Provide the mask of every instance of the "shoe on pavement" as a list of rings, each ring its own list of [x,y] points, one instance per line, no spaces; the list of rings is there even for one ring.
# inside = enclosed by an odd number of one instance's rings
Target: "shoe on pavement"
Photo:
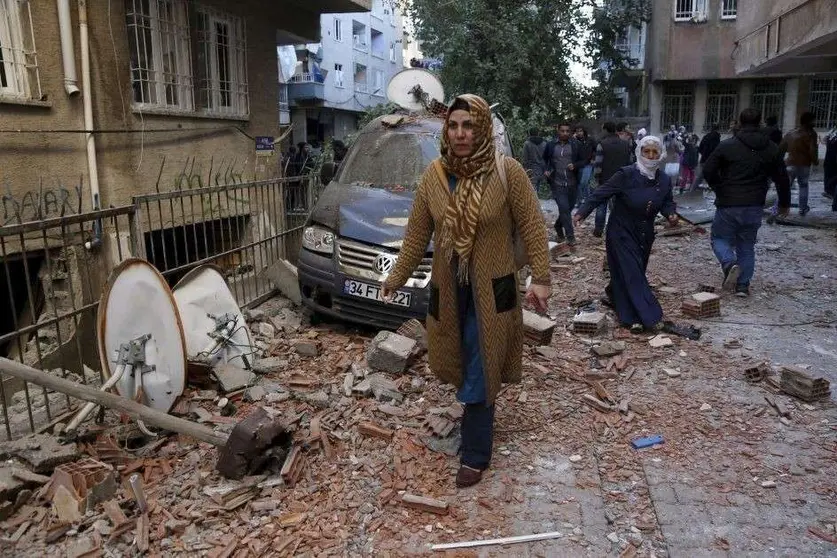
[[[644,326],[640,323],[634,323],[629,328],[631,333],[636,334],[640,334],[644,332],[645,330]]]
[[[738,264],[734,263],[724,269],[724,279],[722,285],[722,289],[730,289],[736,284],[741,272],[740,266]]]
[[[482,477],[482,471],[462,464],[460,467],[456,476],[456,486],[460,488],[466,488],[474,485],[480,482]]]
[[[749,287],[745,285],[736,285],[735,290],[735,296],[741,298],[745,298],[749,296]]]

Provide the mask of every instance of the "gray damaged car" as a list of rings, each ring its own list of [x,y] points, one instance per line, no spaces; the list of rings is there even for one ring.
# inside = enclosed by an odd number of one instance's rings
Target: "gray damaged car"
[[[408,319],[415,318],[423,321],[426,315],[433,249],[432,240],[424,258],[404,287],[395,294],[390,304],[384,305],[380,290],[380,282],[392,269],[398,257],[415,192],[424,170],[438,156],[443,121],[436,116],[404,116],[397,125],[392,125],[392,116],[378,118],[363,128],[334,177],[322,193],[305,226],[298,262],[298,274],[303,303],[316,313],[378,328],[395,329]],[[501,118],[494,116],[497,146],[508,155],[512,153]]]

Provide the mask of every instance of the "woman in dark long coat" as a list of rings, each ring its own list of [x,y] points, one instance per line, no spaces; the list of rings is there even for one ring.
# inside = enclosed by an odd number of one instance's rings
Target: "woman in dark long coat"
[[[636,147],[637,162],[618,171],[604,184],[592,192],[574,218],[577,225],[599,206],[614,198],[613,208],[607,228],[606,243],[607,259],[611,277],[608,293],[621,323],[636,333],[661,330],[663,314],[662,309],[647,281],[646,270],[655,236],[654,223],[657,213],[662,213],[673,225],[678,220],[673,199],[671,178],[658,168],[665,157],[662,142],[654,136],[645,136]]]

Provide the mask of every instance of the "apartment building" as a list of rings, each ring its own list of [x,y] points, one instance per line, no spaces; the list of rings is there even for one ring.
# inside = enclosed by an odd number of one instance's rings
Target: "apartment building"
[[[394,2],[387,0],[372,0],[370,12],[361,13],[345,13],[324,15],[320,18],[321,38],[320,42],[295,45],[298,62],[295,72],[288,79],[287,87],[293,142],[322,142],[331,138],[342,139],[357,130],[358,116],[371,107],[387,102],[386,88],[392,76],[403,69],[403,56],[401,44],[403,34],[402,17]]]
[[[764,20],[778,17],[783,11],[804,4],[810,4],[806,17],[818,22],[809,33],[800,22],[795,29],[783,25],[779,40],[792,44],[807,37],[816,48],[828,48],[822,44],[835,17],[832,0],[783,0],[779,2],[765,2],[761,0],[652,0],[652,16],[647,28],[644,65],[648,75],[648,111],[652,131],[661,132],[673,124],[682,125],[700,134],[716,123],[724,132],[744,107],[757,107],[765,117],[774,116],[785,130],[795,127],[801,113],[811,108],[817,115],[817,128],[826,129],[835,125],[837,102],[834,57],[805,66],[788,61],[771,63],[759,57],[759,49],[768,47],[764,36],[770,27]],[[780,46],[804,57],[798,47]],[[776,40],[777,28],[774,24],[771,39]],[[776,53],[776,44],[768,48]]]

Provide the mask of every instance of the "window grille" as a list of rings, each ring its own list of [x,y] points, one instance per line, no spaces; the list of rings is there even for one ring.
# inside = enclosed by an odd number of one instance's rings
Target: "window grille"
[[[126,13],[134,105],[141,107],[158,107],[187,111],[193,109],[193,84],[191,65],[187,6],[185,0],[126,0]]]
[[[670,125],[685,126],[690,129],[693,125],[694,107],[694,84],[690,83],[686,84],[669,84],[665,86],[663,97],[662,119],[661,119],[664,129],[668,129]]]
[[[674,17],[675,21],[688,21],[695,17],[701,16],[705,16],[706,10],[706,0],[674,0]]]
[[[776,118],[780,126],[784,118],[784,107],[785,83],[782,81],[767,81],[765,82],[757,82],[754,87],[751,99],[751,107],[759,110],[764,120],[772,116]]]
[[[721,19],[735,19],[737,16],[737,0],[722,0],[721,13]]]
[[[39,100],[43,98],[41,87],[37,56],[34,40],[34,31],[29,2],[25,0],[0,0],[0,99],[4,98],[22,100]]]
[[[737,116],[736,112],[738,99],[738,83],[728,84],[709,84],[707,95],[706,120],[706,130],[714,124],[718,125],[720,129],[724,130],[728,128],[730,123],[735,120]]]
[[[815,116],[814,126],[817,128],[829,129],[837,127],[837,79],[817,79],[812,81],[811,86],[809,100],[809,105]]]
[[[242,18],[206,7],[197,7],[196,32],[197,47],[195,75],[198,88],[198,106],[210,115],[244,117],[249,116],[249,94],[247,78],[245,25]]]

